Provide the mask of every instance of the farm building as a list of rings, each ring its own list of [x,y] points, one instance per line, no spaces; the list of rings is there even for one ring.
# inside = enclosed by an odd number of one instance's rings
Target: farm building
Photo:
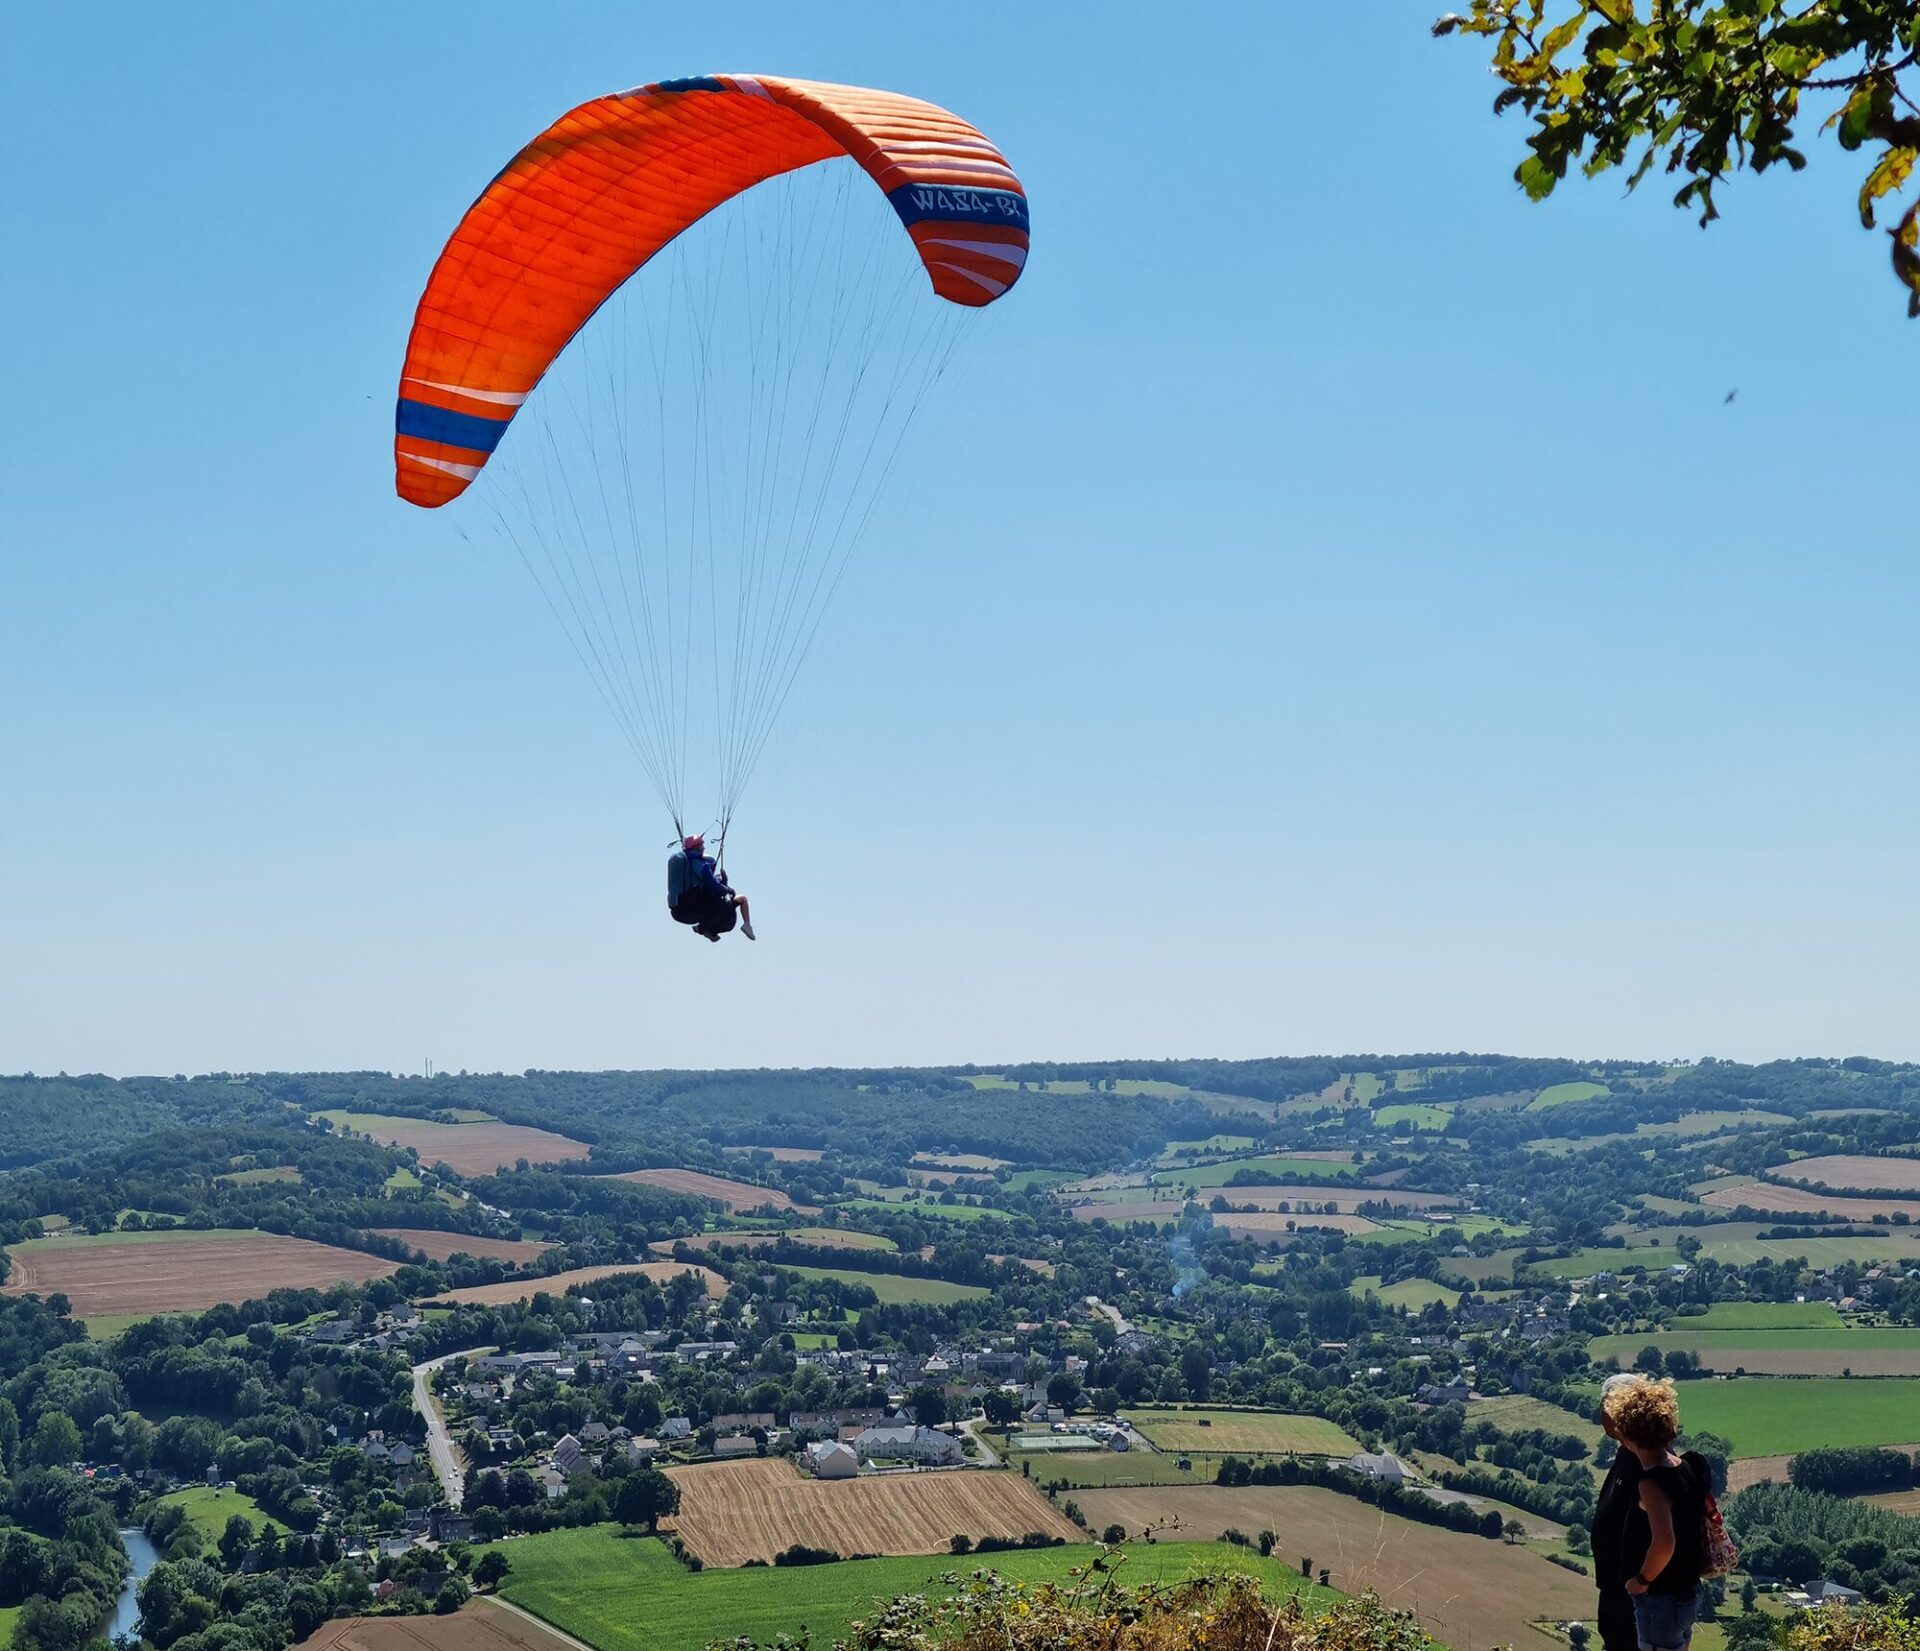
[[[854,1449],[836,1440],[812,1444],[806,1452],[808,1464],[815,1477],[825,1480],[848,1479],[857,1475],[859,1462]]]
[[[1403,1484],[1411,1477],[1405,1465],[1394,1455],[1362,1452],[1353,1456],[1344,1464],[1348,1470],[1362,1477],[1396,1485]]]

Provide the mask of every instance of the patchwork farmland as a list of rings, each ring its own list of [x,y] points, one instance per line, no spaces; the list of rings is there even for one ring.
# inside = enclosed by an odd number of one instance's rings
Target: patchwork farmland
[[[785,1457],[672,1468],[668,1470],[681,1492],[681,1510],[662,1527],[674,1531],[706,1566],[737,1567],[755,1559],[768,1562],[795,1542],[843,1554],[933,1554],[947,1551],[952,1536],[1018,1538],[1034,1530],[1072,1543],[1083,1534],[1026,1478],[1012,1473],[965,1470],[867,1475],[840,1481],[822,1481],[801,1473]]]
[[[306,1651],[574,1651],[569,1641],[526,1615],[489,1599],[472,1599],[455,1614],[340,1618],[325,1623],[302,1643]]]
[[[70,1233],[11,1246],[9,1277],[0,1292],[10,1296],[65,1294],[77,1319],[125,1321],[255,1299],[277,1288],[326,1289],[341,1283],[364,1283],[393,1274],[397,1264],[384,1258],[296,1238],[254,1231],[171,1229],[90,1236]]]

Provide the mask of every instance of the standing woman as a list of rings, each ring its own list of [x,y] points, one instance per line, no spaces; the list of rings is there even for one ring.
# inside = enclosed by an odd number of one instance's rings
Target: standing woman
[[[1628,1512],[1637,1507],[1642,1468],[1636,1453],[1622,1443],[1608,1414],[1608,1401],[1642,1377],[1629,1373],[1617,1373],[1608,1377],[1601,1388],[1599,1424],[1618,1449],[1598,1494],[1589,1535],[1598,1597],[1597,1623],[1603,1651],[1637,1651],[1639,1640],[1632,1598],[1624,1588],[1624,1580],[1637,1566],[1623,1566]]]
[[[1636,1504],[1628,1511],[1621,1565],[1634,1567],[1625,1577],[1625,1589],[1633,1600],[1639,1651],[1688,1651],[1698,1607],[1699,1586],[1704,1568],[1704,1510],[1711,1477],[1706,1461],[1695,1452],[1681,1458],[1671,1448],[1679,1430],[1677,1399],[1672,1382],[1641,1378],[1623,1385],[1602,1401],[1612,1431],[1639,1461],[1642,1471]]]

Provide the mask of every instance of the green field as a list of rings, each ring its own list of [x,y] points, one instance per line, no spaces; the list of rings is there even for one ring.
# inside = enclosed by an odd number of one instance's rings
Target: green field
[[[1588,1344],[1589,1357],[1599,1364],[1613,1359],[1626,1368],[1643,1348],[1651,1344],[1665,1352],[1682,1351],[1695,1355],[1705,1368],[1723,1373],[1743,1370],[1751,1374],[1788,1377],[1853,1376],[1894,1377],[1920,1376],[1920,1328],[1884,1328],[1791,1330],[1751,1329],[1672,1330],[1599,1336]]]
[[[1117,1079],[1111,1091],[1101,1084],[1101,1092],[1122,1096],[1170,1099],[1187,1097],[1192,1092],[1184,1086],[1161,1080]],[[1030,1091],[1052,1094],[1083,1095],[1091,1092],[1091,1082],[1080,1079],[1058,1079],[1046,1082],[1029,1081],[1027,1086]],[[969,1075],[964,1079],[978,1091],[1018,1091],[1020,1081],[997,1075]]]
[[[1820,1446],[1863,1446],[1913,1442],[1920,1434],[1920,1379],[1752,1378],[1687,1382],[1678,1390],[1683,1427],[1714,1432],[1729,1440],[1739,1457],[1792,1454]]]
[[[231,1172],[215,1177],[221,1183],[234,1186],[240,1186],[279,1182],[297,1183],[302,1180],[301,1171],[288,1165]]]
[[[1449,1256],[1441,1259],[1439,1266],[1442,1273],[1478,1287],[1511,1284],[1515,1260],[1522,1252],[1516,1249],[1494,1251],[1487,1256],[1455,1257]]]
[[[1450,1238],[1463,1243],[1483,1234],[1502,1236],[1520,1236],[1525,1230],[1487,1216],[1465,1213],[1444,1222],[1414,1218],[1395,1218],[1382,1222],[1377,1231],[1349,1235],[1348,1242],[1380,1244],[1398,1244],[1433,1238]]]
[[[1526,1110],[1533,1111],[1544,1110],[1572,1102],[1594,1098],[1609,1093],[1604,1084],[1588,1081],[1576,1081],[1553,1085],[1541,1090],[1528,1105]]]
[[[686,1571],[657,1539],[623,1535],[617,1526],[597,1526],[520,1538],[501,1548],[513,1568],[500,1590],[504,1598],[601,1651],[701,1651],[713,1640],[746,1637],[765,1644],[779,1634],[810,1632],[814,1646],[829,1645],[876,1604],[907,1593],[940,1593],[942,1574],[955,1573],[964,1580],[975,1568],[988,1567],[1008,1577],[1032,1581],[1063,1580],[1099,1552],[1087,1545],[955,1559],[941,1556],[865,1560],[806,1567]],[[1306,1588],[1292,1568],[1228,1544],[1166,1542],[1131,1548],[1121,1575],[1130,1582],[1172,1581],[1199,1572],[1240,1572],[1258,1576],[1276,1597]],[[1308,1597],[1332,1597],[1315,1588]]]
[[[15,1622],[23,1608],[19,1606],[0,1607],[0,1649],[8,1646],[11,1641]]]
[[[245,1517],[257,1527],[266,1522],[266,1515],[252,1498],[237,1491],[201,1486],[181,1490],[159,1498],[162,1504],[184,1507],[192,1523],[211,1541],[216,1542],[225,1529],[228,1519],[237,1514]]]
[[[1005,1211],[962,1204],[945,1205],[929,1200],[856,1198],[836,1203],[833,1207],[839,1211],[877,1213],[897,1216],[904,1213],[927,1218],[966,1222],[993,1219],[1004,1220],[1013,1219]]]
[[[882,1304],[911,1304],[950,1305],[959,1301],[983,1299],[991,1294],[985,1287],[952,1283],[940,1280],[888,1274],[867,1273],[849,1269],[832,1269],[801,1266],[784,1269],[802,1277],[817,1280],[831,1279],[872,1288]]]
[[[1127,1418],[1133,1427],[1162,1451],[1209,1454],[1285,1454],[1352,1455],[1361,1446],[1335,1423],[1319,1417],[1281,1412],[1180,1407],[1128,1410]]]
[[[1436,1300],[1451,1308],[1458,1303],[1462,1291],[1425,1279],[1407,1279],[1383,1286],[1378,1275],[1356,1278],[1349,1287],[1351,1294],[1362,1297],[1372,1293],[1383,1305],[1406,1308],[1416,1312]]]
[[[1078,1171],[1043,1168],[1017,1170],[1009,1176],[1004,1184],[1009,1190],[1021,1192],[1044,1191],[1063,1182],[1081,1178]]]
[[[1211,1483],[1218,1468],[1215,1460],[1204,1456],[1190,1458],[1137,1448],[1119,1453],[1109,1449],[1031,1458],[1035,1480],[1043,1485],[1063,1479],[1070,1488],[1108,1488],[1131,1485],[1186,1485]],[[1177,1465],[1183,1459],[1191,1463],[1183,1472]]]
[[[1674,1331],[1688,1333],[1713,1330],[1823,1330],[1844,1328],[1844,1320],[1830,1303],[1719,1302],[1710,1304],[1705,1313],[1677,1316],[1668,1327]]]
[[[389,1191],[419,1190],[423,1184],[420,1176],[411,1168],[402,1167],[395,1170],[386,1180],[385,1187]]]
[[[1159,1171],[1153,1178],[1155,1185],[1162,1186],[1223,1187],[1242,1171],[1255,1171],[1267,1177],[1270,1183],[1283,1184],[1308,1180],[1333,1178],[1350,1172],[1355,1166],[1345,1162],[1278,1156],[1221,1160],[1211,1164]]]
[[[1507,1433],[1538,1429],[1555,1436],[1566,1435],[1578,1437],[1590,1447],[1598,1444],[1604,1436],[1598,1424],[1587,1416],[1578,1415],[1559,1406],[1527,1395],[1503,1395],[1468,1403],[1467,1414],[1468,1423],[1485,1420]]]
[[[1373,1115],[1375,1124],[1386,1129],[1404,1120],[1421,1129],[1445,1129],[1451,1121],[1451,1114],[1438,1106],[1420,1103],[1399,1103],[1378,1108]]]
[[[1682,1261],[1677,1251],[1669,1247],[1657,1246],[1641,1249],[1594,1247],[1577,1250],[1570,1256],[1553,1258],[1526,1264],[1527,1270],[1556,1278],[1577,1279],[1589,1277],[1602,1270],[1617,1273],[1637,1269],[1661,1271]]]

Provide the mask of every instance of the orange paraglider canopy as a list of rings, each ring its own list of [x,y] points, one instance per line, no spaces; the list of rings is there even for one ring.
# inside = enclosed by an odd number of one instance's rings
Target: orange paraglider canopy
[[[664,82],[593,100],[569,112],[516,155],[467,212],[437,262],[418,307],[403,368],[396,422],[396,486],[402,499],[434,508],[460,495],[487,462],[519,407],[575,333],[623,282],[679,234],[726,200],[770,178],[837,156],[851,157],[870,175],[899,213],[939,297],[970,308],[990,304],[1018,280],[1028,248],[1027,203],[1020,183],[994,145],[972,126],[930,103],[883,91],[765,77],[722,75]]]

